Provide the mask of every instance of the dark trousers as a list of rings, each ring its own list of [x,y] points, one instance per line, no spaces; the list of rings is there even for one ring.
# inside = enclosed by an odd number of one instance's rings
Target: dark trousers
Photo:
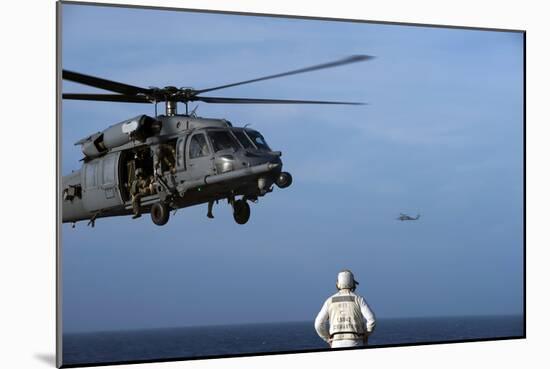
[[[143,194],[141,193],[137,193],[139,194],[132,195],[132,206],[133,212],[135,215],[139,215],[140,213],[140,207],[141,199],[143,196]]]

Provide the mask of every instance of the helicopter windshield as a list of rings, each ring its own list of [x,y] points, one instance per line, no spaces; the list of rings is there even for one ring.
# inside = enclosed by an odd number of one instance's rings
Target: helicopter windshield
[[[271,151],[264,138],[259,132],[250,130],[247,130],[246,133],[250,138],[252,141],[260,150]]]
[[[234,151],[239,150],[240,146],[232,135],[227,131],[210,131],[208,134],[215,152],[232,149]]]
[[[242,145],[245,149],[250,149],[250,148],[254,149],[254,146],[246,134],[241,130],[233,130],[234,135],[235,135],[238,140]]]

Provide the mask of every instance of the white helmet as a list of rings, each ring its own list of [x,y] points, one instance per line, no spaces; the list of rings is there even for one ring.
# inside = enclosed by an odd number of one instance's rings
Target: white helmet
[[[352,272],[348,270],[343,270],[339,273],[338,273],[336,285],[337,289],[348,289],[355,290],[356,285],[360,284],[354,279],[354,276]]]

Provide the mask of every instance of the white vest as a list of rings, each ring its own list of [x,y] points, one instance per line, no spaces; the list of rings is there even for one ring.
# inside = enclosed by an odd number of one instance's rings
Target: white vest
[[[358,302],[357,301],[358,296],[354,294],[339,294],[330,298],[328,309],[329,314],[330,326],[329,332],[331,336],[335,334],[352,333],[362,335],[365,333],[365,322]]]

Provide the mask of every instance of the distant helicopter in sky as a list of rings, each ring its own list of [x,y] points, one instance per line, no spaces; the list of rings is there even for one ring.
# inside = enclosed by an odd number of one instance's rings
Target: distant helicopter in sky
[[[419,219],[420,218],[420,214],[416,214],[418,215],[416,217],[412,217],[406,214],[402,213],[400,213],[400,216],[395,220],[406,221],[414,221]]]

